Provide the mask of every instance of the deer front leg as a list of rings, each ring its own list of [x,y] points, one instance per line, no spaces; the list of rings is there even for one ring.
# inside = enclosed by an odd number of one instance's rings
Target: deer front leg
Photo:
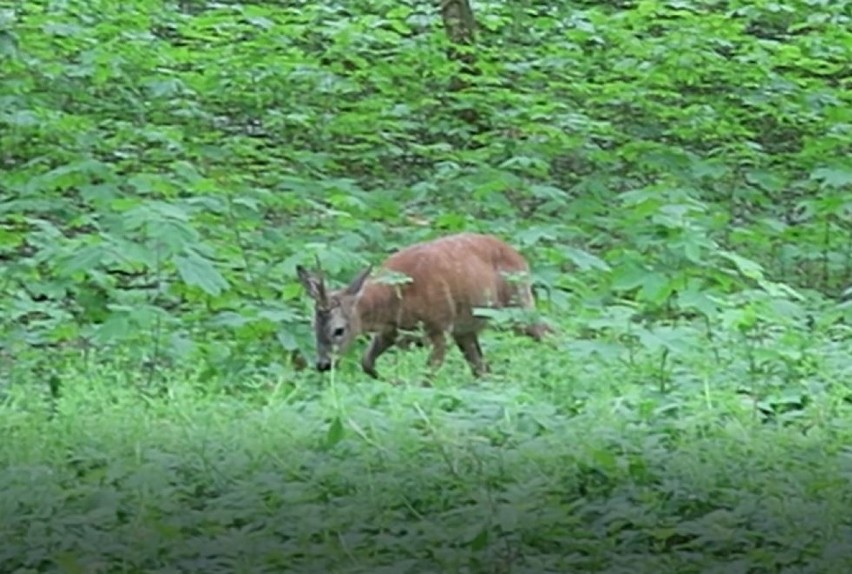
[[[477,332],[472,333],[454,334],[454,340],[470,366],[474,376],[479,377],[489,372],[488,366],[484,361],[482,350],[478,340]]]
[[[375,379],[379,378],[375,365],[377,358],[391,347],[394,343],[396,339],[396,330],[391,331],[381,332],[374,335],[368,348],[363,355],[361,363],[362,369],[368,375]]]
[[[427,336],[430,341],[432,348],[428,360],[428,365],[433,372],[437,370],[444,362],[446,351],[446,339],[444,331],[440,330],[435,330],[427,333]]]
[[[544,323],[538,323],[530,325],[517,325],[513,327],[513,331],[518,335],[529,337],[538,342],[542,341],[546,335],[553,333],[553,329]]]

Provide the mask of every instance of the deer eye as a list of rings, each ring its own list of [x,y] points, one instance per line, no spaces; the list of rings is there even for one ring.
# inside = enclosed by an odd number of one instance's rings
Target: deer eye
[[[332,333],[333,337],[337,338],[342,337],[345,331],[346,330],[342,327],[338,327],[334,329]]]

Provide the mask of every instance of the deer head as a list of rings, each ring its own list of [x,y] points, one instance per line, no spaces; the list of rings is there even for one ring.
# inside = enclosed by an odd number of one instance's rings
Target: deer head
[[[366,267],[344,288],[329,292],[325,283],[324,275],[317,258],[317,271],[311,272],[299,264],[296,269],[299,281],[314,301],[314,321],[316,352],[316,369],[321,372],[329,370],[332,364],[332,358],[343,354],[360,332],[361,323],[356,304],[373,266]]]

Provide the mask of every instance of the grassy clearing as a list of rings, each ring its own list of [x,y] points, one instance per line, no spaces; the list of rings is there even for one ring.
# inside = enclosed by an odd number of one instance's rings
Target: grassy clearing
[[[3,524],[0,570],[7,572],[311,572],[325,569],[352,572],[526,572],[564,571],[651,572],[840,572],[852,563],[848,509],[852,500],[852,411],[838,382],[850,369],[842,348],[825,337],[814,343],[816,361],[800,382],[808,389],[806,404],[769,417],[762,400],[742,394],[744,365],[729,341],[727,354],[693,353],[672,363],[669,389],[662,393],[652,378],[660,359],[644,350],[630,364],[582,351],[592,342],[559,343],[547,351],[509,335],[492,333],[485,340],[496,374],[478,383],[470,379],[460,357],[452,356],[432,388],[374,382],[360,375],[352,358],[336,374],[334,385],[310,371],[274,385],[240,381],[200,382],[193,372],[172,372],[155,393],[123,365],[65,369],[62,396],[51,406],[22,382],[10,385],[0,418],[4,439],[0,444]],[[386,374],[416,380],[425,351],[390,356],[381,364]]]

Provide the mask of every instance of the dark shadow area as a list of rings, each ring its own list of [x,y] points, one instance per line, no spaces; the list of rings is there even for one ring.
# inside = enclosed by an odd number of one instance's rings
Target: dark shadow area
[[[0,569],[5,572],[138,572],[283,571],[412,572],[437,571],[506,572],[560,571],[659,572],[841,572],[852,563],[852,528],[849,517],[848,457],[829,458],[801,451],[780,462],[757,454],[750,461],[733,454],[728,468],[714,468],[691,453],[601,454],[599,465],[581,463],[570,452],[533,453],[527,466],[503,459],[493,447],[443,466],[428,456],[420,474],[415,456],[404,470],[378,450],[345,458],[329,452],[315,454],[316,469],[289,466],[281,460],[221,461],[158,456],[124,472],[97,454],[70,459],[64,471],[41,466],[5,470],[12,482],[0,497],[3,512]]]

